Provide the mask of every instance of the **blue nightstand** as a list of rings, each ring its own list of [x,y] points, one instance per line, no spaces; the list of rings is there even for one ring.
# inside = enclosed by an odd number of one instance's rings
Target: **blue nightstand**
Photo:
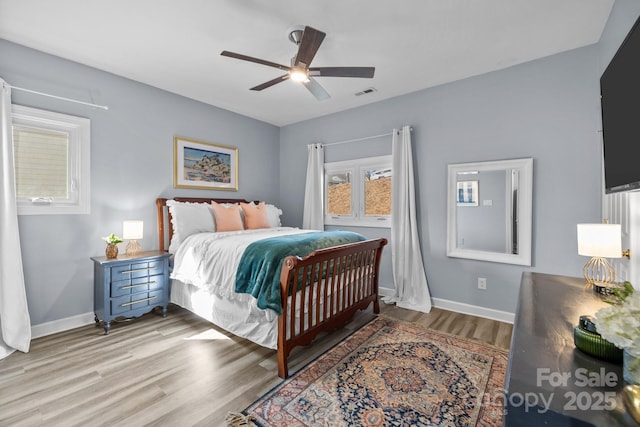
[[[160,251],[146,251],[133,256],[122,255],[115,259],[108,259],[104,257],[90,257],[94,262],[94,309],[96,325],[103,321],[105,334],[109,333],[112,320],[118,317],[138,317],[152,310],[156,307],[162,307],[164,316],[166,316],[169,299],[169,253]]]

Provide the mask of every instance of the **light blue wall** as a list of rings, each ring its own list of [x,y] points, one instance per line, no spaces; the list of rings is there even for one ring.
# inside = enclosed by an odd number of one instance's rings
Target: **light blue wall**
[[[91,118],[92,132],[92,202],[90,215],[22,216],[19,220],[29,309],[33,326],[93,311],[92,264],[88,257],[104,253],[101,237],[111,232],[120,233],[123,219],[144,219],[145,236],[141,243],[146,248],[156,248],[154,199],[159,196],[231,196],[272,201],[283,208],[285,225],[301,225],[307,143],[330,142],[386,133],[403,124],[412,125],[422,250],[433,297],[514,312],[520,274],[524,269],[579,276],[585,259],[576,254],[575,223],[600,219],[600,147],[599,76],[640,12],[640,1],[617,0],[600,44],[499,71],[388,100],[380,103],[277,129],[279,128],[72,62],[0,40],[0,76],[14,85],[109,105],[109,112],[14,91],[14,103]],[[446,253],[446,164],[509,158],[534,157],[534,254],[531,268],[447,258]],[[173,189],[173,135],[239,147],[239,192],[215,192]],[[391,153],[388,138],[327,148],[327,159],[331,161]],[[476,289],[476,277],[487,277],[488,289],[482,293]],[[390,283],[390,266],[387,250],[382,283]],[[365,234],[388,236],[388,230],[365,229]]]
[[[109,105],[108,112],[16,91],[12,95],[13,103],[91,118],[91,215],[77,215],[20,216],[19,221],[27,297],[32,326],[93,311],[93,264],[89,257],[104,254],[104,244],[100,238],[113,232],[121,236],[123,219],[144,219],[143,249],[158,248],[155,236],[156,222],[154,198],[171,195],[236,197],[277,202],[279,173],[279,131],[277,127],[122,78],[11,43],[0,39],[0,76],[12,85],[54,94]],[[239,192],[173,189],[173,139],[174,135],[239,147]]]
[[[288,126],[281,129],[281,163],[288,165],[280,177],[281,202],[288,222],[301,223],[306,151],[306,145],[315,142],[330,142],[380,134],[405,124],[413,125],[412,137],[416,169],[418,215],[423,256],[432,297],[510,312],[515,311],[521,273],[527,270],[580,277],[585,259],[577,254],[576,224],[580,222],[599,222],[601,209],[601,153],[599,83],[603,61],[607,62],[639,13],[638,2],[618,0],[607,27],[605,42],[475,77],[380,102],[356,109]],[[450,258],[446,257],[446,188],[447,164],[532,156],[534,160],[533,265],[528,267]],[[351,157],[367,157],[371,150],[367,142],[352,145]],[[477,277],[487,277],[487,291],[477,290]]]
[[[522,267],[446,257],[446,194],[447,164],[527,157],[534,158],[534,215],[533,270],[572,275],[579,275],[584,261],[576,254],[575,223],[595,220],[599,216],[600,160],[597,101],[598,95],[597,50],[590,47],[392,99],[345,112],[288,126],[281,130],[281,162],[287,157],[292,169],[281,180],[282,203],[288,222],[300,222],[302,206],[293,202],[303,194],[306,146],[310,142],[339,140],[383,133],[404,124],[413,125],[412,139],[414,154],[419,225],[423,256],[432,297],[511,312],[515,311],[515,307]],[[477,277],[487,277],[487,291],[477,290]],[[369,148],[353,146],[366,158]]]

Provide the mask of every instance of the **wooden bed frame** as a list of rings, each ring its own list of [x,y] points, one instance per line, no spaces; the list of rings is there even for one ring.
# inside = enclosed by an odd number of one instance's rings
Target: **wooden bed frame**
[[[364,310],[373,302],[373,313],[379,313],[378,285],[381,253],[388,240],[379,238],[318,250],[305,257],[290,256],[284,259],[280,280],[282,304],[282,313],[278,318],[278,335],[277,342],[278,364],[278,375],[282,378],[288,377],[288,368],[287,359],[292,349],[297,346],[310,344],[320,332],[334,330],[346,324],[358,310]],[[156,202],[158,217],[158,234],[160,250],[165,250],[166,238],[172,236],[171,218],[166,205],[167,198],[158,198]],[[247,202],[239,199],[176,198],[176,201],[198,203],[208,203],[214,200],[219,203]]]

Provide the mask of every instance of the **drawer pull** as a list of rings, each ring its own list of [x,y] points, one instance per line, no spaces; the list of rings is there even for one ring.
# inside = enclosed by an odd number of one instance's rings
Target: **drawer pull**
[[[123,286],[119,288],[121,289],[130,289],[143,286],[151,285],[156,283],[155,281],[151,281],[145,283],[133,285]]]
[[[148,298],[142,299],[135,301],[121,304],[121,307],[124,307],[143,302],[149,301],[154,299],[158,296],[156,296],[155,295]]]
[[[139,269],[134,269],[122,271],[119,273],[123,274],[126,274],[143,271],[148,271],[148,268],[141,268]]]

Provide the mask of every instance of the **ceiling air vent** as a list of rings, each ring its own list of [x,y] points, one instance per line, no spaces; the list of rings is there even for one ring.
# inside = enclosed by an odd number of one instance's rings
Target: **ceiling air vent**
[[[370,94],[377,91],[378,90],[372,87],[369,87],[359,92],[355,93],[355,96],[359,96],[363,95]]]

